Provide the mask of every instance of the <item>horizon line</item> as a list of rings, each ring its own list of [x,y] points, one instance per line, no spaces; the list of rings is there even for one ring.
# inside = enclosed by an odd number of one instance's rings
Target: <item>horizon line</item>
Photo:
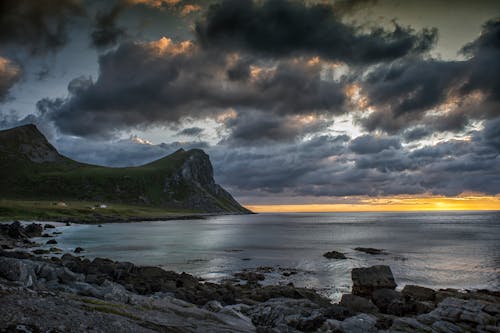
[[[313,204],[309,203],[299,204],[246,204],[244,207],[254,212],[266,213],[279,212],[299,213],[304,212],[312,213],[345,212],[413,212],[436,211],[500,211],[500,196],[470,195],[472,196],[442,197],[416,197],[412,196],[408,197],[390,197],[368,198],[358,199],[360,202],[350,203],[331,203]]]

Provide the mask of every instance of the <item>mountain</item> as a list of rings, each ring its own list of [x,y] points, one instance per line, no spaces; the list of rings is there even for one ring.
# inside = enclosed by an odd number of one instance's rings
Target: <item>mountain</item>
[[[250,213],[243,207],[226,191],[214,181],[212,166],[208,155],[198,149],[185,150],[181,149],[170,155],[147,164],[137,167],[112,168],[81,163],[61,155],[48,141],[35,125],[27,125],[0,131],[0,199],[45,200],[64,200],[91,201],[160,207],[167,209],[186,210],[197,212],[222,213]]]

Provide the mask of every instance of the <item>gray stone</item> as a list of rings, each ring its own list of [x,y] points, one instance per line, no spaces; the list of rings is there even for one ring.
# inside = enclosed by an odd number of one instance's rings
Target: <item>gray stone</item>
[[[390,304],[396,301],[403,301],[403,298],[400,292],[390,289],[382,288],[384,289],[377,289],[373,291],[372,296],[372,301],[378,308],[381,312],[386,313],[388,308]]]
[[[432,331],[431,327],[420,322],[417,319],[413,318],[404,317],[402,318],[398,318],[394,319],[393,324],[391,327],[391,331],[414,332],[432,332]]]
[[[353,284],[352,289],[352,293],[356,295],[370,297],[374,290],[386,288],[387,289],[395,289],[397,285],[396,284],[391,270],[389,266],[381,265],[369,267],[363,268],[354,268],[351,272],[351,276]]]
[[[405,296],[410,297],[418,301],[429,301],[433,302],[435,300],[435,296],[436,292],[432,289],[414,285],[406,285],[403,289],[401,293]]]
[[[345,307],[354,312],[359,313],[374,313],[379,312],[377,308],[372,302],[372,301],[366,298],[350,294],[343,294],[339,304]]]
[[[353,317],[348,318],[341,322],[341,328],[343,332],[350,333],[376,333],[377,331],[376,324],[378,319],[374,316],[366,314],[360,314]]]
[[[25,287],[30,287],[35,284],[37,280],[36,273],[37,266],[28,260],[21,260],[10,258],[0,257],[0,277],[4,278],[10,281],[14,281],[19,283]]]

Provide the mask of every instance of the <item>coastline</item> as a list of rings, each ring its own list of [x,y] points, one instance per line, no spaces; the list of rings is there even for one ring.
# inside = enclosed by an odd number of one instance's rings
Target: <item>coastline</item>
[[[75,201],[60,202],[48,201],[0,200],[0,223],[18,220],[29,221],[40,221],[87,224],[121,223],[146,221],[179,220],[201,219],[212,216],[229,215],[256,214],[252,212],[202,212],[178,210],[169,210],[157,207],[149,206],[137,206],[114,203],[104,204],[96,204],[95,202]]]
[[[82,332],[88,331],[159,332],[394,332],[498,332],[500,321],[500,292],[483,290],[465,291],[450,289],[433,290],[428,288],[408,285],[398,292],[389,266],[375,266],[352,270],[353,293],[343,295],[341,303],[333,304],[314,290],[287,285],[260,285],[264,276],[257,271],[243,271],[236,274],[234,280],[221,283],[209,283],[189,274],[169,271],[153,266],[142,266],[100,258],[90,260],[73,253],[60,253],[61,257],[51,257],[50,252],[37,254],[28,252],[34,245],[29,238],[38,236],[52,228],[35,224],[21,225],[15,223],[2,228],[2,250],[0,254],[0,302],[5,310],[0,315],[0,329],[8,330],[23,324],[31,332],[51,330]],[[339,256],[335,252],[328,256]],[[362,249],[369,252],[375,249]]]

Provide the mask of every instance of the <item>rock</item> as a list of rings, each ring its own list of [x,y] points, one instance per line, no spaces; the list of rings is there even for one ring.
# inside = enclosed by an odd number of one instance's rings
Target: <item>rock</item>
[[[62,249],[55,247],[51,247],[49,250],[50,252],[59,253],[63,252]]]
[[[402,293],[402,295],[406,296],[418,301],[427,301],[434,302],[436,293],[433,289],[423,287],[414,285],[407,285],[403,288]]]
[[[74,251],[74,253],[80,253],[84,251],[85,250],[81,247],[76,247]]]
[[[54,237],[46,233],[44,234],[42,234],[41,237],[46,238],[47,238]]]
[[[377,333],[376,323],[377,325],[377,319],[375,316],[367,314],[360,314],[353,317],[348,318],[340,323],[342,333],[343,332],[350,333]]]
[[[29,260],[21,260],[13,258],[0,257],[0,277],[10,281],[14,281],[19,283],[26,287],[31,287],[37,280],[35,272],[37,266]]]
[[[373,255],[383,254],[385,255],[387,254],[384,250],[380,249],[365,247],[356,247],[354,250],[361,252],[362,252]]]
[[[398,318],[394,319],[393,324],[390,329],[391,332],[434,332],[429,326],[425,324],[420,322],[414,318],[402,317],[404,318]],[[439,332],[450,332],[448,331],[436,331]]]
[[[28,225],[23,229],[28,237],[38,237],[42,234],[43,230],[43,228],[41,224],[37,224],[33,223]]]
[[[286,332],[309,331],[314,331],[323,325],[326,319],[321,308],[316,304],[308,300],[299,300],[283,298],[278,298],[259,303],[247,309],[243,310],[244,314],[250,317],[257,328],[257,332]]]
[[[33,253],[37,255],[48,254],[50,253],[50,251],[45,249],[36,249],[32,251]]]
[[[40,224],[33,223],[28,225],[24,228],[19,221],[15,221],[10,224],[0,224],[0,233],[10,238],[20,240],[27,241],[28,238],[34,237],[38,237],[42,234],[43,228]]]
[[[383,288],[381,289],[377,289],[373,291],[372,296],[372,301],[382,313],[387,313],[388,307],[394,302],[399,302],[397,303],[403,302],[403,298],[400,292],[390,289]]]
[[[235,273],[234,276],[239,279],[244,280],[248,282],[252,282],[255,283],[259,281],[261,281],[265,279],[265,276],[261,273],[260,273],[249,271],[243,270],[245,271]]]
[[[56,227],[53,225],[49,224],[45,224],[44,227],[44,229],[53,229]]]
[[[386,288],[387,289],[395,289],[397,285],[396,284],[391,270],[389,266],[381,265],[369,267],[363,268],[354,268],[351,272],[351,276],[353,284],[352,289],[352,293],[359,296],[365,296],[370,297],[374,290]]]
[[[324,253],[323,256],[328,259],[347,259],[347,258],[343,253],[336,251],[331,251]]]
[[[54,239],[52,239],[48,241],[47,240],[46,244],[52,244],[50,245],[57,244],[59,243]]]
[[[344,307],[356,313],[374,313],[379,312],[377,308],[372,302],[372,301],[366,298],[350,294],[343,294],[341,300],[339,304]]]

